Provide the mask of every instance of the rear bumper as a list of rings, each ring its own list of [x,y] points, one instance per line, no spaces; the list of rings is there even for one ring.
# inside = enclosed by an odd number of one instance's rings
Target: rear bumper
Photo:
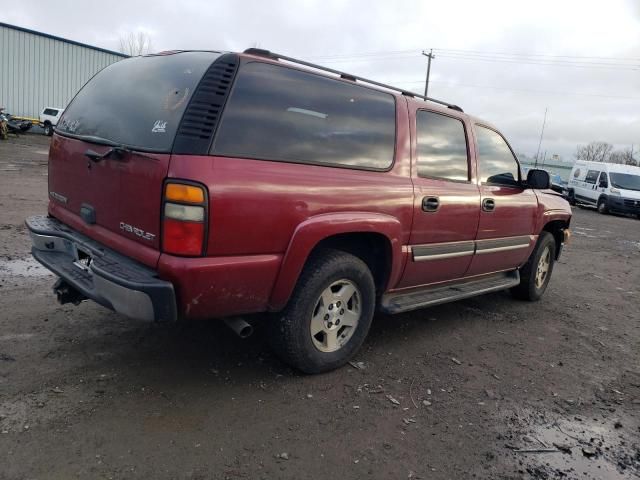
[[[51,217],[35,216],[27,219],[26,223],[32,239],[32,254],[34,258],[86,297],[108,308],[131,318],[160,321],[173,321],[177,319],[176,297],[172,283],[159,279],[155,271],[113,251],[101,244],[83,235]]]

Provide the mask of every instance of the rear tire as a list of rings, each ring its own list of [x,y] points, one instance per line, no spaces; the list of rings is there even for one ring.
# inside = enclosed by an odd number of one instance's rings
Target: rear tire
[[[575,206],[576,204],[575,193],[573,190],[569,190],[567,197],[567,199],[569,203],[571,206]]]
[[[609,212],[608,206],[608,202],[606,198],[600,198],[597,205],[597,209],[600,214],[608,214]]]
[[[337,250],[328,249],[315,253],[305,266],[287,306],[277,315],[269,333],[270,344],[276,355],[285,362],[305,373],[319,373],[335,369],[347,363],[363,344],[371,324],[375,308],[375,286],[372,274],[366,264],[356,256]]]
[[[531,301],[536,301],[540,299],[544,293],[550,280],[555,261],[556,243],[554,237],[551,233],[544,231],[539,237],[535,248],[526,264],[520,270],[521,279],[519,285],[511,289],[513,296],[519,299]]]

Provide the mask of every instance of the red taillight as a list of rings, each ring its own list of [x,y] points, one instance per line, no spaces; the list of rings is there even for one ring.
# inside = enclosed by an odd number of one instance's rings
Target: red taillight
[[[165,218],[163,226],[163,250],[167,253],[182,255],[190,255],[197,256],[202,255],[205,229],[203,223],[195,222],[188,222]]]
[[[162,248],[164,252],[172,254],[190,256],[198,256],[203,255],[205,251],[207,199],[206,193],[203,187],[177,182],[166,183],[164,191],[162,236]]]

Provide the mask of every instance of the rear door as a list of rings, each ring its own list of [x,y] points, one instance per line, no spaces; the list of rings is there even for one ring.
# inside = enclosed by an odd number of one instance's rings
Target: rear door
[[[468,141],[471,136],[468,131],[469,125],[462,119],[439,112],[424,110],[419,110],[413,114],[412,131],[412,178],[414,186],[414,202],[413,225],[410,240],[411,252],[400,287],[409,287],[457,279],[464,276],[471,262],[479,219],[480,199],[479,189],[475,181],[475,170],[471,161],[473,150]]]
[[[506,140],[497,131],[482,125],[475,125],[481,206],[478,230],[476,240],[476,252],[467,275],[471,276],[513,269],[525,263],[536,240],[534,233],[537,221],[538,207],[537,197],[534,191],[523,187],[518,162]]]
[[[159,255],[162,187],[169,169],[170,157],[176,132],[185,110],[204,73],[220,54],[209,52],[182,52],[172,54],[130,58],[108,66],[94,77],[78,94],[64,113],[51,144],[49,166],[50,213],[62,221],[113,248],[121,250],[129,245],[128,253],[145,263],[154,265]],[[149,249],[131,249],[130,243],[141,245]]]

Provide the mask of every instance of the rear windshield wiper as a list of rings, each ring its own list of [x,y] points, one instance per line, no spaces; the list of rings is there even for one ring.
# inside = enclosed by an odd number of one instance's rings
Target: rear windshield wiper
[[[70,134],[64,131],[63,135],[65,136],[95,144],[109,146],[111,148],[102,154],[100,154],[91,149],[86,150],[84,154],[86,156],[94,162],[98,162],[115,154],[119,160],[125,153],[133,154],[145,158],[156,160],[156,158],[146,154],[143,152],[126,145],[115,142],[114,141],[97,136],[89,135],[84,135]],[[149,150],[149,153],[166,153],[159,150],[157,151]]]
[[[91,149],[87,149],[84,153],[89,159],[95,162],[99,162],[103,159],[110,157],[115,154],[114,158],[120,160],[123,156],[126,152],[127,153],[149,159],[156,160],[156,158],[146,154],[129,148],[125,146],[117,145],[118,146],[113,146],[102,154],[100,154]]]

